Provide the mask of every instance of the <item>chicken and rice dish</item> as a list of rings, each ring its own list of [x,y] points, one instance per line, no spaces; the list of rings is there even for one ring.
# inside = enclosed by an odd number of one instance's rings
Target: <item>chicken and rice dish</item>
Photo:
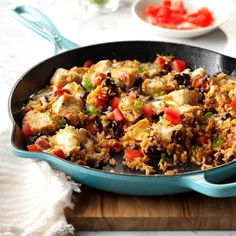
[[[115,166],[116,162],[114,155],[119,154],[123,164],[128,168],[140,171],[147,175],[154,174],[174,174],[178,172],[178,166],[186,164],[193,164],[202,169],[209,169],[219,165],[233,161],[236,156],[236,82],[228,79],[226,74],[221,73],[210,77],[202,67],[193,71],[187,67],[187,63],[172,56],[157,55],[154,62],[141,62],[137,60],[118,61],[114,60],[102,60],[95,63],[89,60],[81,67],[74,67],[70,69],[58,68],[50,79],[50,84],[36,93],[32,94],[22,107],[23,120],[22,125],[22,131],[26,139],[28,151],[49,153],[74,163],[95,168],[101,168],[106,165]]]

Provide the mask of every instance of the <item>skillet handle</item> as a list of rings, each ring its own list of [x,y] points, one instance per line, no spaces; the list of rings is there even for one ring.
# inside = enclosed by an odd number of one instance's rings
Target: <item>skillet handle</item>
[[[60,52],[72,49],[79,47],[79,45],[67,39],[60,34],[56,27],[50,20],[48,17],[38,10],[32,7],[28,6],[17,6],[17,7],[13,9],[13,11],[18,20],[26,26],[46,39],[50,41],[53,45],[55,54],[57,54]],[[29,15],[27,16],[31,18],[30,19],[25,16],[23,15]]]
[[[209,182],[206,177],[205,174],[198,174],[200,175],[190,176],[184,176],[182,180],[182,184],[186,187],[195,191],[211,197],[223,198],[224,197],[231,197],[236,196],[236,183],[218,184]]]

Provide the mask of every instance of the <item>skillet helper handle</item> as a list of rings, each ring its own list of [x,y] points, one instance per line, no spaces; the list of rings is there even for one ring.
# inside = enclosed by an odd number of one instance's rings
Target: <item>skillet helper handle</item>
[[[209,182],[206,178],[205,174],[199,174],[201,175],[193,176],[187,176],[183,177],[182,182],[184,186],[195,191],[211,197],[215,197],[219,198],[230,197],[236,196],[236,183],[218,184]]]
[[[26,26],[44,38],[50,41],[53,45],[55,54],[72,49],[80,47],[79,46],[79,45],[67,39],[61,35],[56,27],[46,15],[45,15],[40,11],[32,7],[28,6],[17,6],[17,7],[13,9],[13,11],[18,20]],[[27,14],[30,19],[26,17]]]

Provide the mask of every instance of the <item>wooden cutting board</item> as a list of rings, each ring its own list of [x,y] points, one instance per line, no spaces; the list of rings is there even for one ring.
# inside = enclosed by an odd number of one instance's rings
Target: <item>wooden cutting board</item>
[[[76,229],[81,230],[112,230],[116,231],[127,230],[232,230],[236,229],[236,197],[219,199],[207,197],[197,193],[191,192],[177,195],[167,196],[144,197],[119,195],[100,191],[83,186],[80,194],[76,193],[73,195],[75,203],[75,210],[65,209],[66,216],[69,223],[73,224]]]

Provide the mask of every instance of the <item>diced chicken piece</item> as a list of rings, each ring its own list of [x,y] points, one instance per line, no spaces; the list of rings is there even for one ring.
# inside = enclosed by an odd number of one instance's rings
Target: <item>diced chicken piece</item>
[[[95,157],[96,155],[94,148],[94,142],[89,138],[88,137],[88,131],[82,128],[78,129],[72,126],[66,125],[65,129],[60,129],[55,135],[51,137],[50,142],[51,149],[62,149],[66,157],[70,156],[77,153],[82,149],[80,148],[85,148],[87,152],[88,157]]]
[[[118,106],[119,109],[123,115],[126,120],[130,122],[133,122],[137,120],[140,115],[141,117],[141,110],[139,111],[135,110],[134,107],[134,102],[135,100],[128,96],[122,98]]]
[[[33,136],[39,133],[48,133],[56,130],[58,126],[57,127],[57,122],[59,119],[59,117],[49,112],[43,112],[31,110],[32,111],[27,112],[23,119],[23,128],[25,124],[29,125],[29,126]]]
[[[93,146],[93,142],[89,139],[87,137],[87,131],[83,129],[77,129],[72,126],[67,125],[64,129],[60,129],[55,135],[51,137],[50,142],[51,149],[59,149],[63,150],[64,153],[66,157],[67,157],[76,153],[81,149],[81,145],[83,144],[88,146],[89,151],[94,152]]]
[[[168,98],[174,101],[178,106],[180,105],[187,104],[192,105],[196,105],[198,102],[198,97],[199,97],[197,92],[193,90],[183,89],[181,90],[174,91],[168,94]]]
[[[90,67],[90,71],[95,71],[95,72],[107,74],[108,73],[111,71],[112,62],[109,60],[102,60],[98,62]]]
[[[122,138],[121,141],[123,142],[128,141],[129,144],[130,142],[130,140],[141,141],[143,140],[146,135],[150,132],[150,124],[147,118],[141,120],[135,124],[129,127],[128,128],[125,134]]]
[[[136,68],[128,67],[123,67],[119,68],[115,68],[111,69],[111,76],[115,81],[115,82],[117,85],[122,87],[123,86],[129,88],[131,88],[135,82],[136,80],[139,76],[138,72],[137,72]]]
[[[75,67],[69,70],[67,70],[62,68],[58,68],[52,76],[50,81],[52,85],[56,85],[55,86],[60,88],[66,85],[67,83],[74,82],[80,83],[82,81],[83,75],[87,72],[88,68],[80,67]]]
[[[178,109],[180,113],[180,115],[183,115],[185,113],[191,113],[196,114],[197,111],[202,111],[202,107],[198,106],[194,106],[187,104],[183,104],[185,105],[178,106]]]
[[[157,77],[154,79],[146,79],[142,84],[142,90],[145,94],[150,95],[152,95],[163,92],[170,92],[174,90],[178,87],[177,82],[170,76],[164,76],[162,77]]]
[[[83,103],[81,99],[76,98],[69,94],[65,93],[56,100],[52,105],[52,112],[57,115],[60,116],[66,117],[70,124],[75,125],[79,122],[80,118],[80,114],[83,107]]]
[[[83,93],[83,89],[81,85],[80,85],[75,82],[73,82],[66,84],[63,88],[63,89],[67,89],[69,90],[71,95],[78,99],[79,99],[81,94]]]
[[[167,142],[171,142],[171,139],[174,132],[177,131],[181,130],[183,127],[183,125],[179,124],[174,126],[170,126],[166,125],[161,122],[159,122],[157,123],[152,125],[153,132],[154,136],[156,136],[160,138],[164,141]]]
[[[197,69],[192,72],[192,76],[194,77],[198,76],[203,77],[206,73],[205,69],[201,67]]]
[[[236,98],[236,82],[235,84],[235,88],[231,89],[229,92],[229,96],[232,100]]]
[[[87,105],[91,106],[102,107],[106,104],[108,98],[107,94],[108,88],[106,87],[104,87],[100,85],[96,87],[97,88],[93,90],[87,97]]]
[[[118,68],[124,67],[128,67],[137,68],[139,66],[140,66],[141,63],[137,60],[127,60],[123,61],[117,61],[119,62],[113,61],[113,62],[112,66]]]

